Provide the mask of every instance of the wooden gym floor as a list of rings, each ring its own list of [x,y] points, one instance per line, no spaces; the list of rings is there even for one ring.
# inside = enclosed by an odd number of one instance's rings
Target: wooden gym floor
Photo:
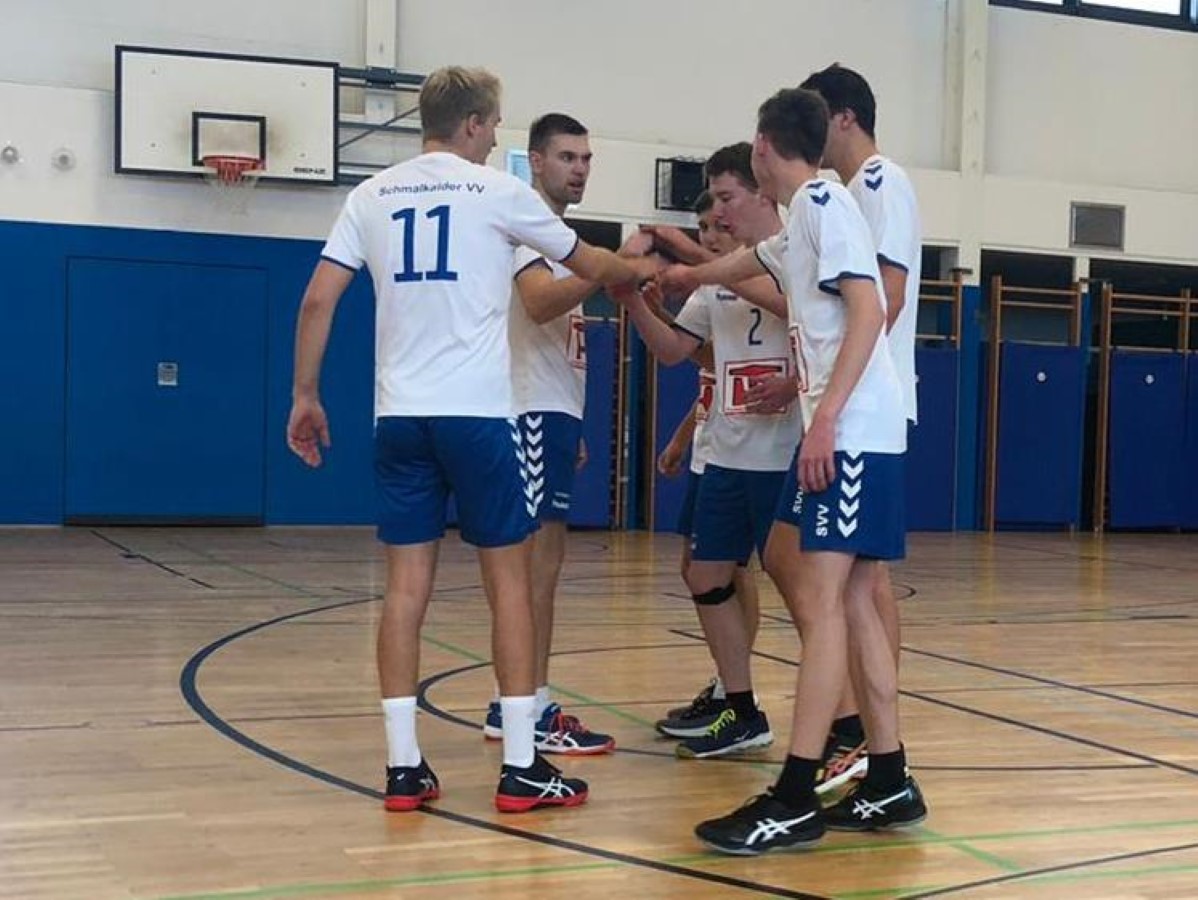
[[[383,569],[370,529],[95,529],[0,530],[0,896],[17,898],[536,897],[553,898],[776,897],[807,898],[1196,898],[1198,888],[1198,535],[914,535],[896,579],[904,595],[903,718],[909,757],[932,810],[926,826],[902,834],[829,836],[817,851],[743,859],[706,854],[690,834],[696,820],[726,811],[771,781],[784,755],[799,644],[775,593],[762,582],[764,616],[755,661],[757,688],[779,741],[757,759],[679,762],[651,727],[661,710],[691,697],[711,667],[677,574],[678,537],[575,532],[559,601],[553,681],[571,711],[618,738],[617,754],[563,764],[592,782],[592,799],[583,809],[501,817],[491,807],[500,750],[477,730],[492,687],[486,613],[472,556],[455,538],[447,540],[424,643],[421,745],[443,781],[444,796],[429,813],[385,814],[379,801],[384,754],[372,648]]]

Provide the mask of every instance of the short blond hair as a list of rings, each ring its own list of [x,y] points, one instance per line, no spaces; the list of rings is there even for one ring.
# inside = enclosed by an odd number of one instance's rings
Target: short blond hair
[[[497,77],[485,69],[449,66],[435,70],[426,78],[418,98],[424,139],[447,140],[452,138],[462,123],[474,114],[484,119],[498,111],[501,85]]]

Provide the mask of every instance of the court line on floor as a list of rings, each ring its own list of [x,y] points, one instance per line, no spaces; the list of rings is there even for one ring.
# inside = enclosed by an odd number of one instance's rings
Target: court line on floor
[[[946,896],[977,888],[987,887],[1032,879],[1038,879],[1060,873],[1074,872],[1078,869],[1104,865],[1110,863],[1156,856],[1184,851],[1198,848],[1198,841],[1190,843],[1142,851],[1138,851],[1051,866],[977,880],[971,882],[900,895],[900,900],[926,900],[930,898]]]
[[[1033,723],[970,707],[909,690],[899,690],[900,695],[974,716],[1032,731],[1114,754],[1123,756],[1163,768],[1174,770],[1189,775],[1198,775],[1198,769],[1080,736],[1067,733]],[[754,649],[752,655],[795,668],[799,666],[799,662]],[[702,637],[679,630],[672,630],[672,633],[698,641],[703,641]]]
[[[1198,718],[1198,713],[1124,696],[1096,688],[1087,687],[994,665],[963,659],[946,654],[923,650],[904,644],[900,647],[903,652],[1003,675],[1051,687],[1077,692],[1157,711],[1190,718]]]
[[[305,609],[264,620],[231,633],[210,643],[195,653],[182,668],[179,681],[184,700],[203,721],[234,743],[283,767],[336,787],[377,800],[383,797],[381,792],[314,767],[255,740],[226,721],[205,702],[197,686],[199,670],[205,661],[220,649],[241,638],[264,629],[296,618],[371,601],[352,600]],[[530,832],[451,811],[442,807],[423,807],[419,812],[433,817],[497,834],[623,864],[696,880],[719,884],[753,893],[799,900],[829,900],[824,896],[634,856],[547,835]]]

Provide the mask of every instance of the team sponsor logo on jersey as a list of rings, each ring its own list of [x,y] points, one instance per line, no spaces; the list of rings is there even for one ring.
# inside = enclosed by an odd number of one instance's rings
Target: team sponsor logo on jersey
[[[706,422],[709,417],[711,408],[714,401],[714,394],[716,382],[715,374],[703,368],[699,374],[699,388],[695,421],[699,423]]]
[[[567,359],[573,368],[585,370],[587,365],[586,348],[585,317],[572,313],[569,318],[569,323],[567,343]]]
[[[807,393],[809,385],[808,371],[802,349],[802,344],[799,326],[795,324],[791,324],[788,329],[788,335],[792,359],[797,377],[799,393]]]
[[[722,412],[727,415],[742,415],[749,414],[747,407],[747,393],[759,381],[767,378],[788,376],[790,369],[789,362],[784,358],[767,358],[754,360],[725,362],[723,370],[723,398]]]

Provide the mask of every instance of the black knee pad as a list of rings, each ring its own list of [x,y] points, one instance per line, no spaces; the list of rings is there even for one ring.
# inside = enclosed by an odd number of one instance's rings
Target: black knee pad
[[[726,602],[735,595],[735,585],[731,583],[723,587],[716,588],[700,594],[693,594],[692,597],[695,604],[702,606],[717,606]]]

